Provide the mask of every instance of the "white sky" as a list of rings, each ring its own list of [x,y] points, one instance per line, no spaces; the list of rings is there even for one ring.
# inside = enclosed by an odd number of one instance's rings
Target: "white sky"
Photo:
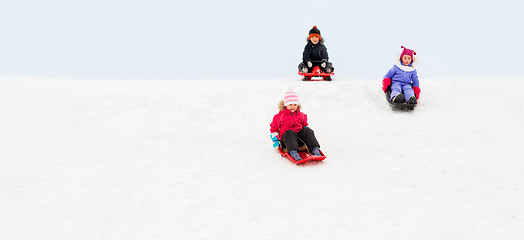
[[[521,25],[524,21],[522,11],[524,4],[519,0],[479,1],[462,1],[440,0],[411,1],[401,0],[352,1],[332,0],[325,1],[225,0],[220,1],[208,0],[175,1],[166,0],[0,0],[0,75],[10,75],[57,77],[106,78],[297,78],[297,68],[309,29],[316,24],[326,41],[331,60],[335,67],[336,77],[381,79],[393,64],[394,58],[400,53],[402,45],[415,50],[420,58],[419,77],[469,77],[474,78],[523,77],[524,33]]]

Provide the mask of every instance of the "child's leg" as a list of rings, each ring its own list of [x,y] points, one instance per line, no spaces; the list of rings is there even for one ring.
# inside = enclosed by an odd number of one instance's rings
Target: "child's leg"
[[[326,67],[322,69],[323,72],[330,73],[334,70],[333,66],[331,62],[327,62]]]
[[[299,70],[300,71],[304,73],[310,72],[309,71],[309,70],[306,65],[306,63],[305,65],[302,61],[298,66]]]
[[[391,89],[390,100],[392,99],[399,94],[402,93],[402,87],[400,82],[396,82],[396,81],[391,84]]]
[[[312,68],[309,70],[312,71],[313,69],[313,68],[317,67],[321,68],[322,71],[321,62],[314,61],[316,62],[312,62]]]
[[[291,130],[288,130],[282,135],[281,140],[282,147],[287,149],[288,153],[289,152],[293,150],[297,150],[299,146],[298,142],[298,138],[297,133]]]
[[[406,102],[407,102],[411,96],[414,96],[414,92],[412,88],[411,84],[404,84],[402,87],[403,93],[404,91],[404,95]]]
[[[319,147],[319,144],[314,134],[314,131],[308,127],[304,127],[301,131],[299,131],[297,135],[306,145],[310,151],[314,148],[317,147]]]

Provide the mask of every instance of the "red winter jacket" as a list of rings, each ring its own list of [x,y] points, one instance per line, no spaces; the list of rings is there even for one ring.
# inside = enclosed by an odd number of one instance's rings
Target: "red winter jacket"
[[[308,126],[307,119],[307,115],[301,112],[297,109],[296,111],[292,113],[286,108],[274,116],[271,124],[270,125],[270,133],[277,132],[279,133],[278,139],[281,139],[281,136],[288,130],[292,130],[297,133],[304,127]]]

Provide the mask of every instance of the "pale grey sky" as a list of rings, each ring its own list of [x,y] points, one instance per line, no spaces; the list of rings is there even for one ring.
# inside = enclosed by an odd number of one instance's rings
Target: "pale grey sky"
[[[399,0],[352,1],[332,0],[325,1],[225,0],[220,1],[208,0],[179,1],[162,0],[0,0],[0,74],[11,76],[73,77],[88,78],[171,78],[175,79],[216,78],[297,78],[297,68],[309,29],[315,24],[320,29],[335,69],[335,77],[380,79],[390,68],[403,45],[416,51],[420,59],[419,76],[431,78],[466,77],[474,78],[523,77],[524,33],[520,25],[524,22],[523,3],[517,0],[479,1],[424,0],[418,1]]]

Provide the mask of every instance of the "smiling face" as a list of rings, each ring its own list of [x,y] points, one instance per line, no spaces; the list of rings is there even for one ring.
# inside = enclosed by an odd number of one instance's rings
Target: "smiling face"
[[[289,112],[295,112],[297,110],[298,106],[297,104],[290,104],[285,107],[289,110],[291,111]]]
[[[403,64],[407,66],[412,62],[412,60],[411,56],[407,55],[403,55],[401,59]]]
[[[319,41],[321,39],[316,36],[311,36],[311,38],[310,39],[313,44],[317,44]]]

